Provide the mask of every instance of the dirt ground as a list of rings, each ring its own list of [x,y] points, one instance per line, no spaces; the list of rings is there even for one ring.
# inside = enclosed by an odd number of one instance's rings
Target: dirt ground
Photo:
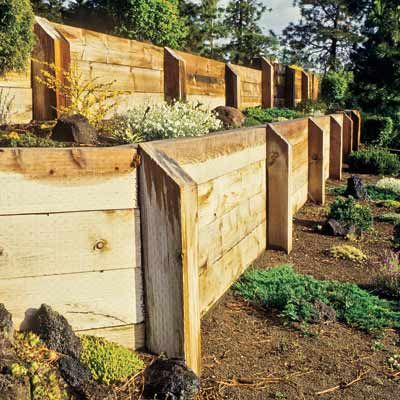
[[[312,325],[306,330],[300,326],[285,324],[276,310],[266,310],[247,303],[230,290],[202,322],[203,367],[201,400],[228,399],[234,400],[269,399],[338,399],[393,400],[400,399],[400,373],[390,369],[387,361],[393,354],[400,354],[400,337],[395,331],[387,330],[379,335],[367,334],[338,323],[331,323],[323,325]],[[385,249],[390,249],[393,230],[393,225],[375,222],[374,231],[365,235],[360,241],[351,244],[361,249],[368,257],[368,261],[362,264],[334,259],[326,253],[333,245],[349,243],[342,239],[324,235],[316,228],[324,222],[328,208],[308,204],[295,216],[294,249],[290,256],[278,251],[268,251],[255,263],[256,267],[267,268],[286,263],[292,264],[298,272],[312,275],[319,279],[332,279],[356,283],[364,287],[373,287],[376,266]],[[376,177],[363,176],[364,181],[375,181]],[[386,210],[374,207],[375,216]],[[336,197],[328,194],[328,204]],[[329,182],[327,188],[331,188],[338,183]]]

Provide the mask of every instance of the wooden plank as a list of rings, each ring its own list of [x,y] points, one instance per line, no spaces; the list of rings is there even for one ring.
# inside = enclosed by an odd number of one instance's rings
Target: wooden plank
[[[266,188],[264,191],[251,198],[245,200],[239,203],[237,207],[232,210],[210,224],[206,225],[200,225],[199,230],[199,262],[200,268],[207,267],[223,256],[228,251],[236,245],[259,225],[266,220]]]
[[[304,205],[307,201],[308,197],[308,185],[303,185],[303,186],[293,193],[291,197],[292,211],[293,214],[297,213]]]
[[[177,53],[170,49],[166,47],[164,50],[164,86],[165,100],[171,102],[177,100],[186,100],[187,93],[186,76],[186,66],[185,62]]]
[[[263,57],[261,60],[262,72],[262,104],[263,108],[273,108],[274,106],[275,89],[274,80],[274,65],[270,61]]]
[[[134,324],[120,326],[76,331],[77,335],[86,335],[102,337],[112,342],[117,343],[123,346],[134,350],[143,348],[145,345],[145,323],[138,323]]]
[[[142,306],[143,289],[142,284],[142,270],[138,268],[130,268],[132,269],[47,276],[12,279],[0,279],[0,292],[3,299],[7,299],[4,304],[12,314],[17,329],[28,329],[30,322],[29,318],[35,310],[43,303],[47,304],[67,318],[74,330],[81,330],[94,329],[138,323],[144,320]]]
[[[187,100],[189,103],[200,104],[209,109],[212,110],[219,106],[224,106],[226,105],[226,101],[225,92],[222,96],[221,94],[216,96],[207,94],[202,95],[196,94],[187,94]]]
[[[227,64],[225,73],[226,91],[226,105],[232,107],[239,109],[241,100],[241,88],[240,77],[236,71],[231,65]]]
[[[141,266],[140,221],[138,210],[116,210],[114,211],[103,211],[72,213],[21,215],[1,216],[0,223],[2,228],[0,232],[0,279],[6,279],[71,273],[125,269]]]
[[[143,261],[145,274],[147,325],[146,341],[148,349],[156,353],[164,352],[170,357],[183,357],[190,368],[199,373],[201,368],[200,323],[198,270],[197,185],[175,162],[167,157],[150,143],[140,145],[142,164],[140,170],[140,183],[141,187],[140,202],[142,219]]]
[[[330,179],[341,180],[342,178],[343,152],[343,127],[335,116],[331,116],[331,121],[330,144]]]
[[[240,276],[246,269],[253,262],[265,251],[266,245],[266,235],[267,227],[264,221],[256,229],[246,236],[235,246],[221,258],[216,262],[200,270],[200,275],[199,279],[200,285],[200,304],[201,314],[204,315],[222,296]]]
[[[0,76],[0,88],[18,88],[31,89],[31,67],[29,63],[24,71],[10,71],[5,73]]]
[[[309,90],[310,86],[310,78],[308,74],[304,71],[301,71],[302,83],[302,95],[301,93],[302,100],[309,100],[310,98],[310,94]]]
[[[29,123],[32,119],[32,89],[28,88],[18,87],[1,87],[1,81],[0,83],[0,91],[3,91],[3,95],[7,96],[8,100],[11,101],[11,108],[9,117],[9,121],[13,123]]]
[[[305,141],[308,137],[308,118],[302,118],[298,119],[275,123],[273,124],[282,136],[293,146],[297,144]]]
[[[249,165],[240,170],[236,171],[199,185],[198,190],[198,210],[200,227],[211,223],[233,209],[244,200],[252,197],[264,191],[266,178],[265,161],[260,161]]]
[[[2,190],[0,194],[0,215],[100,210],[137,208],[137,199],[136,166],[139,162],[136,149],[132,147],[116,147],[112,148],[75,148],[71,149],[53,148],[44,148],[38,149],[32,148],[18,149],[6,148],[0,149],[0,182],[2,182]]]
[[[351,110],[350,112],[350,116],[353,122],[353,151],[358,151],[360,147],[361,141],[361,114],[359,111],[355,110]]]
[[[343,160],[345,160],[348,155],[352,152],[353,144],[353,122],[351,118],[347,115],[343,113]]]
[[[268,210],[267,223],[268,229],[267,238],[269,247],[282,249],[289,253],[292,249],[292,208],[291,201],[292,175],[292,149],[288,141],[284,139],[272,124],[267,124],[267,182]]]
[[[310,199],[318,204],[325,205],[325,186],[324,163],[325,134],[322,128],[318,126],[315,120],[309,117],[308,154],[309,171],[308,174],[308,194]]]

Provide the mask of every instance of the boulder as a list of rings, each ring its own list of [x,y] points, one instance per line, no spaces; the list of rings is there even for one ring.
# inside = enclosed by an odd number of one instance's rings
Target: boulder
[[[219,120],[221,120],[223,124],[225,129],[233,128],[237,128],[242,126],[245,120],[244,114],[239,110],[233,107],[225,106],[220,106],[216,108],[215,107],[214,112]]]
[[[8,312],[4,305],[5,304],[0,304],[0,338],[4,338],[8,340],[12,343],[13,343],[14,339],[14,328],[11,313]]]
[[[78,144],[87,144],[92,145],[96,144],[98,139],[98,135],[96,130],[89,122],[85,117],[79,114],[74,115],[62,117],[58,119],[52,134],[51,139],[58,141],[69,142],[74,142]]]
[[[321,323],[331,321],[335,321],[336,319],[336,311],[332,308],[323,302],[319,300],[317,300],[314,304],[314,313],[312,318],[312,322],[317,323]]]
[[[89,369],[82,365],[79,360],[68,356],[64,356],[59,361],[59,368],[61,375],[66,382],[75,390],[79,392],[83,392],[86,386],[92,378]]]
[[[369,197],[361,178],[357,176],[350,176],[352,177],[348,178],[347,185],[346,196],[351,196],[355,198],[356,199],[367,200]]]
[[[0,400],[31,400],[31,389],[29,379],[28,377],[18,378],[14,377],[10,375],[0,375]]]
[[[40,337],[49,349],[56,351],[65,355],[68,355],[76,359],[79,359],[82,348],[80,340],[73,331],[71,326],[63,316],[52,310],[50,306],[43,304],[32,318],[32,331]]]
[[[143,398],[147,400],[153,399],[190,400],[195,398],[199,391],[200,385],[199,380],[195,373],[186,367],[185,362],[179,359],[158,359],[145,370],[144,377],[144,385]]]
[[[326,230],[327,234],[334,236],[341,236],[345,237],[349,232],[349,230],[345,225],[334,219],[329,219],[326,224]]]

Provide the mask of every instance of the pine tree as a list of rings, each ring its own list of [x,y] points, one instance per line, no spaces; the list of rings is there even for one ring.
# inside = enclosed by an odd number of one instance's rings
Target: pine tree
[[[63,22],[63,15],[66,9],[67,2],[64,0],[31,0],[33,10],[35,14],[42,17],[47,18],[52,21],[59,22]]]
[[[354,2],[350,5],[349,0],[294,0],[294,6],[299,6],[301,13],[301,20],[297,23],[292,23],[283,31],[283,44],[290,49],[291,57],[293,61],[307,67],[311,67],[320,66],[321,70],[325,71],[343,68],[349,61],[350,54],[354,46],[362,40],[360,33],[361,14],[354,9]]]
[[[225,46],[225,50],[228,58],[233,62],[237,63],[250,64],[254,58],[261,56],[270,56],[276,49],[278,44],[276,38],[271,35],[265,35],[259,25],[259,21],[267,9],[262,3],[256,0],[230,0],[225,11],[224,27],[229,34],[228,38],[229,42]]]

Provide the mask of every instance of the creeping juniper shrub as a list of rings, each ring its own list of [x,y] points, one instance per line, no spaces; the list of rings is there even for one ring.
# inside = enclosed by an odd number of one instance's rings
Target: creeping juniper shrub
[[[364,205],[357,203],[353,197],[349,196],[348,198],[339,197],[332,203],[328,217],[329,219],[333,219],[344,224],[348,228],[355,227],[361,232],[369,230],[372,226],[373,222],[373,218],[371,210],[368,205]]]
[[[123,381],[143,369],[144,365],[143,361],[134,353],[128,349],[115,343],[111,342],[99,337],[87,336],[82,336],[81,340],[83,348],[81,355],[81,361],[91,372],[93,378],[101,383],[109,384]]]
[[[280,310],[283,317],[293,321],[310,322],[314,320],[316,310],[315,305],[321,302],[335,310],[337,319],[346,324],[367,331],[378,330],[387,327],[400,328],[400,312],[395,310],[393,303],[375,296],[353,284],[327,280],[317,280],[310,276],[295,273],[291,266],[286,265],[267,270],[249,270],[235,286],[235,290],[246,299],[270,308],[274,308]]]
[[[69,145],[66,143],[56,141],[46,138],[42,138],[35,135],[29,132],[20,133],[12,131],[13,132],[1,133],[0,131],[0,147],[65,147]]]
[[[393,121],[390,117],[371,115],[366,115],[362,120],[362,139],[363,143],[381,146],[389,146],[393,139],[393,132],[394,126]]]
[[[379,221],[384,222],[390,223],[396,225],[400,224],[400,213],[390,212],[392,213],[385,213],[379,216],[378,219]]]
[[[392,154],[389,150],[374,147],[370,147],[357,151],[351,153],[347,158],[348,165],[351,172],[381,175],[390,175],[395,176],[399,174],[400,168],[400,162],[399,158],[396,154]]]
[[[250,120],[254,125],[259,125],[278,121],[288,119],[293,119],[300,118],[304,116],[301,112],[295,110],[289,109],[285,109],[275,108],[267,109],[259,107],[251,107],[244,110],[245,117]]]
[[[366,191],[370,200],[375,201],[396,201],[400,199],[400,195],[391,189],[387,188],[379,187],[376,185],[367,185],[365,188]],[[331,189],[330,192],[338,196],[346,196],[347,191],[347,187],[342,185]]]

